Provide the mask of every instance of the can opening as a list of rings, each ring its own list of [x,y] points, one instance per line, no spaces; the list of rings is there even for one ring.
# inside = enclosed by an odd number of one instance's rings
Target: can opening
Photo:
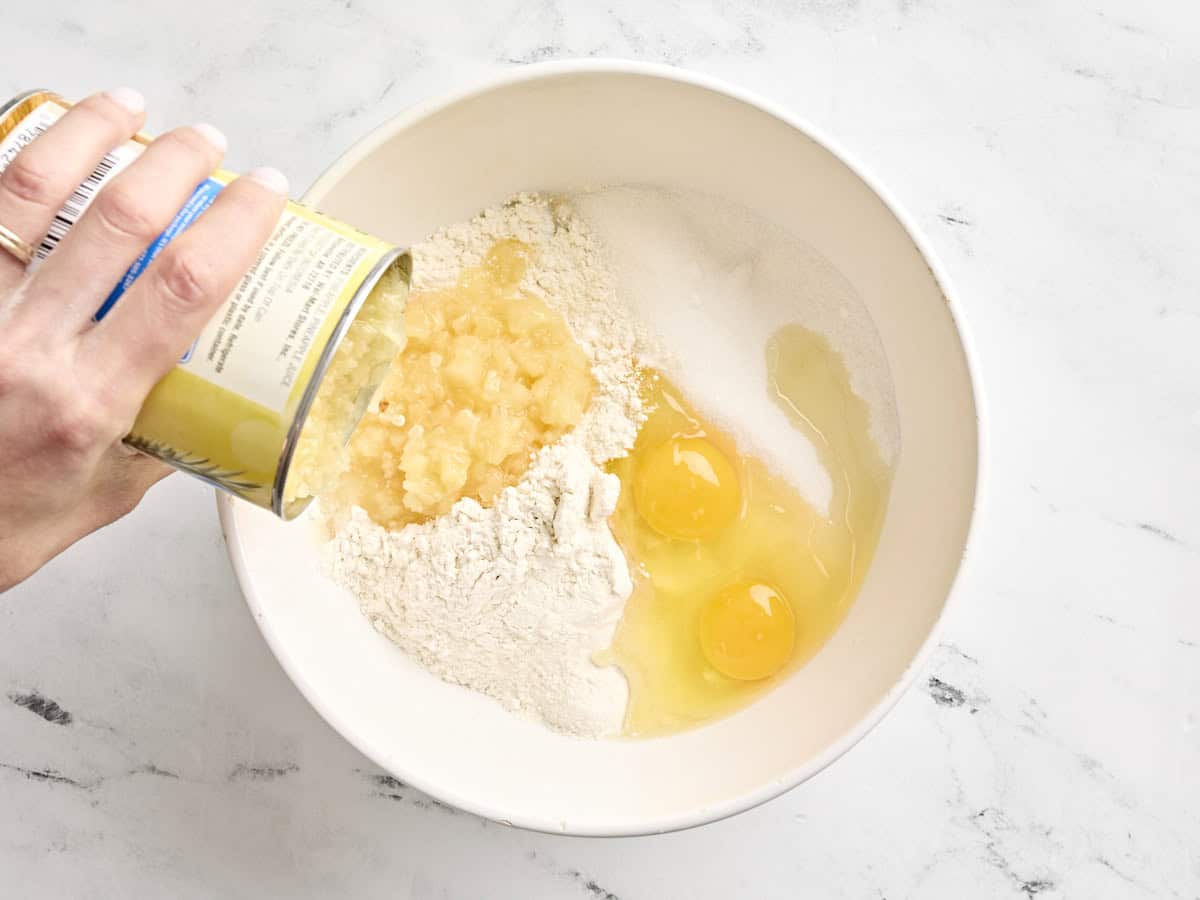
[[[286,521],[299,516],[320,492],[331,485],[345,464],[344,448],[355,428],[367,410],[405,341],[403,315],[413,265],[408,251],[397,249],[381,258],[348,304],[320,356],[309,383],[297,407],[281,455],[272,494],[272,510]]]

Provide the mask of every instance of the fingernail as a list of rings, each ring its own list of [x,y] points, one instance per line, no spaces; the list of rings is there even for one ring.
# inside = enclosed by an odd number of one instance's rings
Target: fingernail
[[[213,125],[206,123],[199,123],[191,126],[193,130],[197,132],[217,150],[222,153],[226,150],[228,143],[224,134]]]
[[[270,167],[258,167],[246,173],[244,177],[248,178],[262,185],[268,189],[282,196],[287,196],[289,187],[287,177],[280,170]]]
[[[105,92],[108,98],[122,107],[130,113],[135,115],[144,112],[146,103],[144,96],[138,91],[129,87],[119,87]]]

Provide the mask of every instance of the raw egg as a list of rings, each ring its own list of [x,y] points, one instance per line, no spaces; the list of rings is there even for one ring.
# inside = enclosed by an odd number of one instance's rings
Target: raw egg
[[[665,375],[649,369],[643,372],[643,400],[649,413],[630,455],[609,465],[622,481],[621,497],[610,523],[634,573],[634,588],[612,643],[595,661],[620,666],[631,688],[624,732],[631,736],[670,733],[731,713],[756,698],[817,653],[843,619],[868,567],[884,516],[891,475],[870,437],[867,406],[853,393],[844,363],[823,337],[799,326],[786,326],[773,337],[764,355],[771,397],[811,441],[831,478],[834,492],[828,509],[816,510],[782,474],[772,471],[729,432],[703,416]]]
[[[635,502],[639,513],[651,527],[666,537],[686,540],[709,539],[731,524],[739,513],[740,495],[737,475],[731,462],[714,444],[700,437],[673,437],[642,453],[638,458],[634,487]]]
[[[732,584],[719,591],[705,604],[700,614],[699,635],[704,656],[716,670],[727,677],[742,681],[754,681],[774,675],[784,667],[792,654],[796,638],[795,618],[790,606],[781,593],[769,584],[751,581]]]

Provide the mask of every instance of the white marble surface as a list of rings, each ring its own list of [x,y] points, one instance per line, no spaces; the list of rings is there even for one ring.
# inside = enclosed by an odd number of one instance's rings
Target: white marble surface
[[[353,140],[412,102],[522,62],[581,55],[626,56],[686,65],[761,91],[835,134],[915,212],[955,279],[978,344],[992,424],[989,514],[938,655],[917,688],[854,752],[806,785],[756,811],[696,831],[647,839],[583,840],[521,833],[442,808],[408,789],[390,789],[377,770],[322,723],[277,667],[247,613],[226,560],[209,492],[179,476],[156,488],[136,514],[84,542],[0,600],[0,895],[18,897],[770,898],[1200,897],[1200,210],[1200,10],[1193,4],[1076,0],[820,0],[654,4],[615,0],[605,7],[563,2],[422,3],[216,0],[203,4],[9,3],[3,15],[0,96],[40,83],[70,95],[128,82],[148,93],[152,128],[205,118],[229,133],[233,168],[274,162],[301,188]]]

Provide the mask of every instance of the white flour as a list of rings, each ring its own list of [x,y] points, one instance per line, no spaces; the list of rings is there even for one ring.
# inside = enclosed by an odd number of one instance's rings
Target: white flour
[[[597,387],[581,423],[559,443],[540,450],[520,483],[501,492],[491,510],[464,498],[443,518],[389,533],[357,509],[329,545],[326,561],[330,576],[351,590],[374,626],[437,676],[488,694],[507,707],[567,733],[590,736],[616,735],[622,727],[628,689],[620,670],[593,665],[591,654],[608,646],[632,587],[627,565],[607,526],[621,485],[598,465],[627,451],[644,419],[635,370],[641,340],[637,326],[616,296],[599,245],[567,206],[524,194],[505,206],[489,210],[469,223],[448,228],[414,249],[414,288],[431,289],[452,285],[463,267],[477,264],[498,238],[517,238],[539,249],[522,285],[563,314],[590,360]]]
[[[531,715],[560,730],[586,736],[614,735],[620,731],[627,700],[627,686],[619,670],[592,665],[590,654],[607,647],[632,587],[626,563],[606,524],[620,488],[617,478],[596,468],[578,442],[570,437],[539,452],[536,462],[519,484],[502,491],[490,510],[467,498],[458,502],[447,516],[393,533],[383,530],[358,509],[334,539],[330,561],[331,576],[354,592],[371,624],[431,671],[446,680],[489,694],[513,711]]]

